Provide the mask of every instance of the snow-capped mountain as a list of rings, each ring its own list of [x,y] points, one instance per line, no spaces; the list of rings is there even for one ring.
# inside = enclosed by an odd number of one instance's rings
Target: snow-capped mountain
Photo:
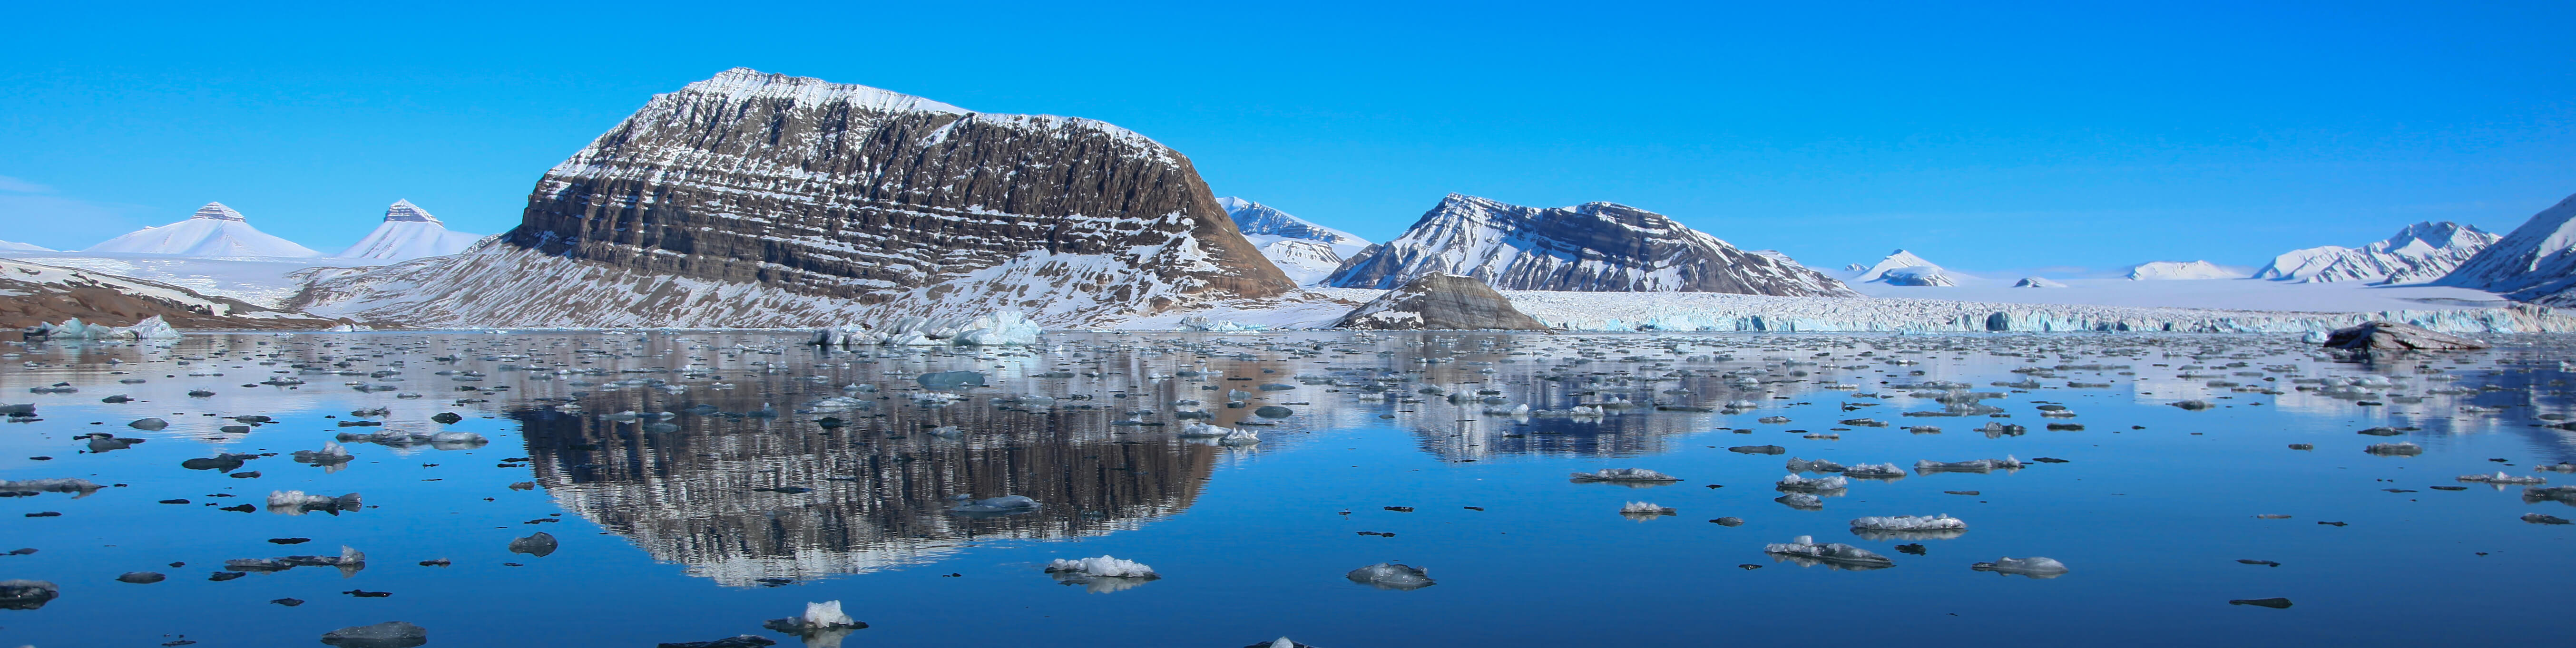
[[[2067,284],[2042,277],[2034,276],[2028,276],[2017,281],[2012,287],[2019,288],[2067,288]]]
[[[2476,254],[2450,273],[2432,283],[2504,293],[2511,299],[2555,306],[2576,306],[2576,195],[2572,195],[2553,206],[2538,212],[2522,225]]]
[[[52,251],[51,249],[29,244],[0,240],[0,251],[28,251],[47,252]]]
[[[373,232],[356,244],[334,256],[338,258],[352,258],[398,260],[459,253],[474,244],[482,235],[450,231],[435,216],[405,200],[398,200],[387,209],[382,222]]]
[[[1898,249],[1875,264],[1863,269],[1851,280],[1857,282],[1876,282],[1905,286],[1956,286],[1957,282],[1945,269],[1904,249]]]
[[[2140,264],[2131,268],[2125,278],[2132,280],[2189,280],[2245,278],[2247,273],[2219,266],[2203,259],[2189,262],[2157,261]]]
[[[1184,156],[1142,135],[1099,121],[1058,116],[986,114],[891,91],[735,68],[654,99],[539,180],[518,227],[458,255],[420,259],[317,282],[298,303],[315,310],[416,325],[527,326],[798,326],[874,322],[905,315],[960,316],[1011,308],[1049,325],[1070,325],[1291,293],[1297,286],[1245,239]]]
[[[319,252],[260,231],[248,224],[241,213],[218,202],[210,202],[197,210],[191,218],[164,226],[150,227],[120,236],[82,250],[87,253],[159,254],[200,257],[321,257]]]
[[[1856,294],[1839,281],[1808,268],[1767,255],[1751,253],[1655,213],[1606,201],[1552,209],[1527,207],[1452,193],[1396,240],[1372,246],[1352,258],[1323,283],[1333,287],[1394,289],[1433,271],[1468,276],[1501,290],[1618,291],[1686,291],[1778,295],[1851,296]]]
[[[2422,283],[2442,277],[2502,237],[2454,222],[2423,222],[2408,226],[2386,240],[2355,249],[2330,245],[2296,250],[2280,255],[2254,274],[2254,278],[2287,281],[2299,283],[2353,281],[2390,284]]]
[[[1348,233],[1319,225],[1255,202],[1235,197],[1223,197],[1217,199],[1246,238],[1293,280],[1302,285],[1312,284],[1327,277],[1346,259],[1364,249],[1370,242]]]

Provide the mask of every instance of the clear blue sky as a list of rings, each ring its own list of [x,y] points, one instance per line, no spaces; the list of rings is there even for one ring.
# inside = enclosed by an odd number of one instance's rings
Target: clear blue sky
[[[2414,220],[2458,220],[2502,233],[2576,188],[2576,3],[2145,3],[2124,7],[1951,3],[1714,5],[1201,3],[1133,5],[908,2],[886,6],[680,3],[316,6],[271,10],[240,3],[12,6],[0,59],[0,238],[73,249],[222,200],[266,230],[330,252],[363,236],[391,200],[407,197],[464,230],[490,234],[514,225],[537,177],[649,98],[734,66],[877,86],[980,110],[1103,118],[1186,152],[1213,187],[1375,239],[1391,238],[1449,191],[1538,206],[1609,200],[1660,211],[1748,248],[1779,248],[1814,266],[1872,260],[1898,246],[1961,268],[2106,267],[2161,258],[2255,265],[2288,248],[2373,241]]]

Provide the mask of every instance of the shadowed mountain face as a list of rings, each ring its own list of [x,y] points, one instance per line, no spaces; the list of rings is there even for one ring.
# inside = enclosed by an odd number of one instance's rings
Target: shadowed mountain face
[[[521,224],[495,244],[440,263],[401,265],[327,283],[306,299],[311,305],[430,325],[814,325],[861,316],[954,315],[1001,309],[1024,310],[1043,323],[1070,324],[1215,300],[1277,297],[1295,285],[1245,240],[1183,155],[1134,132],[1087,118],[982,113],[873,88],[737,69],[654,98],[629,118],[547,173],[532,192]]]
[[[809,423],[719,416],[678,418],[675,431],[654,431],[654,421],[620,421],[541,410],[514,412],[525,428],[539,481],[569,510],[633,541],[656,559],[689,565],[693,573],[733,586],[756,585],[763,579],[801,580],[929,562],[959,551],[976,538],[1060,538],[1107,534],[1179,512],[1191,505],[1221,450],[1163,436],[1135,442],[1112,437],[1102,411],[1031,412],[965,405],[926,409],[888,403],[872,411],[844,412],[851,424],[823,434]],[[1017,494],[1040,502],[1034,512],[991,517],[951,514],[955,494],[983,498]],[[949,425],[972,431],[958,439],[942,438],[928,429]],[[756,490],[781,487],[812,489],[800,494]]]
[[[1788,296],[1851,296],[1856,294],[1837,280],[1780,258],[1744,251],[1657,213],[1601,201],[1560,208],[1523,207],[1477,197],[1451,194],[1397,239],[1373,246],[1350,258],[1324,284],[1336,287],[1394,289],[1428,273],[1437,272],[1473,277],[1499,290],[1709,292]]]

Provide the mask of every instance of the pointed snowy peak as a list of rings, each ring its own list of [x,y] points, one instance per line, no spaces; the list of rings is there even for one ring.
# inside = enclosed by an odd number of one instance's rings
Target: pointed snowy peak
[[[1256,202],[1236,197],[1225,197],[1217,199],[1244,235],[1263,235],[1319,241],[1331,244],[1365,246],[1370,242],[1355,235],[1317,224]]]
[[[2029,276],[2021,279],[2014,284],[2014,288],[2064,288],[2068,286],[2064,283],[2037,276]]]
[[[1354,235],[1313,223],[1259,203],[1236,197],[1225,197],[1216,199],[1245,237],[1292,279],[1305,286],[1328,277],[1348,257],[1358,253],[1370,243]]]
[[[2145,263],[2132,267],[2126,277],[2131,280],[2189,280],[2246,278],[2247,273],[2231,269],[2203,260],[2188,262],[2158,261]]]
[[[1334,287],[1396,289],[1433,271],[1470,277],[1502,290],[1608,291],[1682,291],[1794,296],[1848,296],[1854,294],[1840,282],[1783,258],[1748,252],[1657,213],[1609,202],[1592,202],[1569,207],[1545,208],[1528,207],[1452,193],[1395,240],[1370,247],[1348,261],[1323,283]]]
[[[219,202],[210,202],[200,208],[192,215],[191,219],[213,220],[239,222],[246,222],[244,216],[239,212]]]
[[[439,219],[428,212],[407,201],[399,199],[388,208],[382,220],[389,222],[415,222],[442,223]]]
[[[1873,265],[1862,270],[1853,280],[1861,282],[1881,282],[1896,285],[1929,286],[1956,286],[1956,281],[1950,277],[1945,269],[1904,249],[1897,249]]]
[[[2421,222],[2408,226],[2390,238],[2357,249],[2331,245],[2296,250],[2280,255],[2253,275],[2257,278],[2303,283],[2316,282],[2358,281],[2391,284],[2416,283],[2443,277],[2501,238],[2464,224],[2448,222]]]

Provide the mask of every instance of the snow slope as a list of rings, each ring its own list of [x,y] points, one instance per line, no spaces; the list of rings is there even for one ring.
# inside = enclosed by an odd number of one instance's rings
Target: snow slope
[[[1856,283],[1873,282],[1904,286],[1941,287],[1955,286],[1959,283],[1949,271],[1904,249],[1898,249],[1876,263],[1863,270],[1849,281]]]
[[[157,283],[83,269],[12,259],[0,259],[0,326],[14,328],[78,317],[90,323],[122,326],[156,315],[181,328],[320,328],[331,323],[269,310],[238,300],[203,294],[183,287]]]
[[[1326,278],[1348,258],[1366,248],[1371,243],[1348,233],[1319,225],[1255,202],[1235,197],[1221,197],[1216,202],[1225,209],[1245,238],[1293,280],[1302,285],[1312,285]]]
[[[1841,282],[1806,267],[1745,251],[1659,214],[1615,203],[1597,202],[1568,207],[1533,208],[1451,193],[1397,239],[1371,247],[1352,258],[1323,283],[1334,287],[1391,289],[1433,272],[1473,277],[1498,289],[1532,289],[1610,291],[1694,291],[1760,294],[1846,296],[1852,294]]]
[[[2419,283],[2441,278],[2502,237],[2454,222],[2421,222],[2404,228],[2391,238],[2356,249],[2330,245],[2296,250],[2280,255],[2254,274],[2254,278],[2298,282],[2327,282],[2350,281],[2398,284]]]
[[[405,200],[399,200],[388,207],[380,226],[359,242],[334,256],[340,258],[356,258],[395,261],[427,256],[455,254],[474,244],[482,235],[448,231],[439,219]]]
[[[0,252],[27,251],[51,251],[49,248],[28,244],[0,240]]]
[[[8,253],[8,257],[55,266],[67,267],[189,289],[206,296],[236,299],[265,308],[280,308],[305,285],[295,273],[318,267],[341,267],[380,264],[383,260],[343,259],[328,257],[191,257],[160,254],[95,254],[84,252],[55,252],[47,253]]]
[[[2245,278],[2247,273],[2222,267],[2204,260],[2187,262],[2157,261],[2140,264],[2131,268],[2126,277],[2131,280],[2192,280]]]
[[[2504,293],[2513,299],[2560,306],[2576,306],[2576,194],[2534,215],[2524,224],[2486,248],[2434,283]]]
[[[88,253],[158,254],[200,257],[320,257],[319,252],[260,231],[248,224],[240,213],[218,202],[212,202],[202,207],[189,219],[167,225],[147,228],[120,236],[82,250]]]

